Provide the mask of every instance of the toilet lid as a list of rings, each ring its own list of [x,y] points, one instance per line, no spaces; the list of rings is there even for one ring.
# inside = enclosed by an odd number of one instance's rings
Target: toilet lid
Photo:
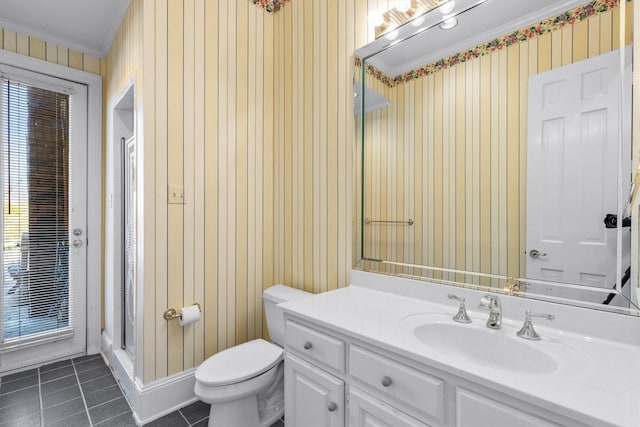
[[[258,339],[229,348],[214,355],[203,362],[197,369],[195,374],[196,380],[203,384],[213,386],[219,386],[237,383],[256,376],[268,370],[280,362],[283,357],[283,348],[262,339]]]

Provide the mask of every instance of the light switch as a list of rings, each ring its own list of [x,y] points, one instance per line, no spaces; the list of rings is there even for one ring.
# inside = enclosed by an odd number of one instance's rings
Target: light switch
[[[184,189],[182,186],[174,185],[168,185],[168,204],[184,204]]]

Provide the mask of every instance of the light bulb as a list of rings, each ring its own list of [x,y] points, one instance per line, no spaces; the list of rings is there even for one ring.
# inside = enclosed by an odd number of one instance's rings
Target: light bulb
[[[455,1],[451,0],[441,5],[439,9],[442,14],[445,15],[451,12],[455,6]]]
[[[444,30],[448,30],[454,28],[457,24],[458,22],[456,18],[454,17],[447,19],[440,24],[439,27]]]
[[[383,13],[378,10],[372,10],[368,15],[368,20],[373,26],[377,26],[381,25],[384,21]]]
[[[425,16],[423,15],[413,20],[411,23],[414,27],[418,27],[422,25],[423,24],[425,20]]]
[[[411,7],[411,1],[409,0],[396,0],[395,3],[395,9],[400,12],[403,13],[407,12]]]
[[[394,30],[390,32],[386,35],[384,36],[389,40],[393,40],[397,38],[399,34],[399,30],[397,29]]]

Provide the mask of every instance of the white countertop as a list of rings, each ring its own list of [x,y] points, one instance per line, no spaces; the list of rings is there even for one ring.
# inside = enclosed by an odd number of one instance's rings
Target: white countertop
[[[536,329],[543,339],[537,342],[522,340],[529,345],[550,351],[558,350],[559,357],[562,365],[568,368],[551,374],[538,374],[509,371],[485,366],[462,357],[449,357],[434,349],[436,342],[428,346],[414,337],[410,325],[410,317],[432,312],[453,317],[459,304],[438,295],[438,303],[359,286],[349,287],[282,304],[285,312],[432,367],[467,379],[517,398],[588,424],[599,425],[640,426],[640,346],[553,328],[544,324],[545,320],[534,321]],[[483,327],[488,313],[475,310],[477,303],[473,304],[467,294],[469,316],[473,319],[474,327]],[[503,316],[503,329],[497,333],[515,333],[522,324],[522,318],[514,319]],[[450,288],[456,294],[469,291]],[[503,307],[510,301],[503,301]]]

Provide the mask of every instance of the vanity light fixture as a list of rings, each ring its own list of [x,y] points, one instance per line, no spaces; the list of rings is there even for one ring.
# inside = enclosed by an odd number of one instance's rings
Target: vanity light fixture
[[[394,5],[395,9],[399,12],[404,13],[410,10],[411,8],[411,1],[409,0],[396,0]]]
[[[411,25],[415,27],[419,27],[423,24],[425,20],[425,16],[423,15],[411,21]]]
[[[440,7],[445,6],[444,14],[453,12],[454,0],[395,0],[391,1],[387,0],[387,3],[392,7],[388,10],[370,10],[368,17],[368,23],[375,26],[375,38],[378,38],[389,33],[407,23],[412,22],[413,27],[422,28],[426,20],[424,15],[431,11],[440,10]],[[473,0],[476,1],[484,1],[482,0]]]
[[[397,29],[395,30],[394,30],[385,35],[385,37],[389,40],[393,40],[397,38],[399,34],[399,30]]]
[[[453,0],[451,0],[447,2],[442,4],[439,8],[440,12],[444,15],[450,14],[455,6],[455,1]]]
[[[451,17],[442,22],[439,26],[442,30],[448,30],[453,28],[457,25],[458,21],[455,17]]]

